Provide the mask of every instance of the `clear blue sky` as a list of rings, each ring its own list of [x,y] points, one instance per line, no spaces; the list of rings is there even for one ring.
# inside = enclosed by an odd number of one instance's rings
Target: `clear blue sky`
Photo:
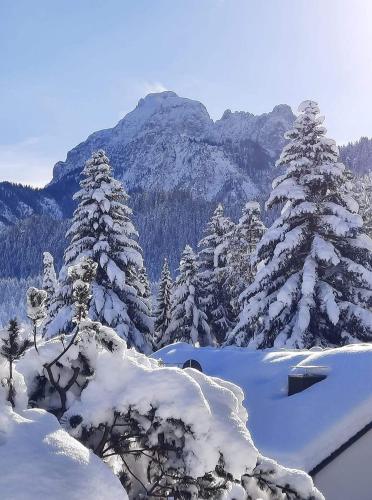
[[[203,102],[214,119],[219,118],[226,108],[260,113],[271,110],[277,103],[287,103],[296,108],[300,101],[309,98],[317,100],[326,116],[329,135],[342,142],[372,134],[372,0],[62,0],[0,0],[0,180],[12,180],[41,185],[50,179],[52,167],[57,160],[64,159],[67,151],[95,130],[112,126],[136,105],[139,98],[152,91],[168,89]]]

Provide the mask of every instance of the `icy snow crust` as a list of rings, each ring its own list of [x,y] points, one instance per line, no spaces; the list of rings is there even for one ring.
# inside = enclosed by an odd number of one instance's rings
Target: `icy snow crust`
[[[3,404],[0,408],[0,499],[5,500],[80,500],[84,499],[95,500],[124,500],[128,498],[118,478],[114,476],[108,466],[60,427],[56,418],[43,410],[26,410],[19,413],[13,412],[10,407]]]
[[[164,348],[153,355],[156,359],[161,359],[166,363],[182,363],[191,358],[200,362],[204,372],[209,375],[225,379],[238,385],[243,389],[245,397],[244,404],[249,413],[248,428],[255,444],[261,453],[288,467],[299,468],[308,472],[372,420],[372,346],[365,344],[352,345],[333,349],[304,351],[296,350],[267,350],[255,351],[240,347],[212,348],[195,348],[187,344],[178,343]],[[329,372],[327,378],[304,391],[288,398],[287,393],[287,378],[295,365],[306,366],[327,366]]]

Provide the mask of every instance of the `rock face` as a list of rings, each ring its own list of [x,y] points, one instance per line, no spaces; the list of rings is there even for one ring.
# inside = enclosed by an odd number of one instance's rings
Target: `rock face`
[[[204,106],[199,102],[179,97],[173,92],[155,93],[140,100],[136,108],[122,119],[114,128],[96,132],[69,152],[65,162],[58,162],[54,168],[52,185],[71,177],[77,178],[86,160],[94,150],[103,148],[109,156],[117,177],[121,179],[129,192],[144,191],[151,192],[155,191],[170,192],[175,190],[188,192],[194,199],[221,200],[235,188],[237,200],[258,195],[263,189],[259,181],[263,172],[269,170],[283,145],[283,133],[291,126],[294,117],[290,108],[284,105],[276,106],[272,112],[259,116],[248,113],[226,111],[221,120],[213,122]]]
[[[68,152],[66,160],[57,163],[54,168],[52,182],[42,190],[23,188],[22,196],[28,200],[23,207],[24,201],[18,192],[14,195],[14,187],[0,186],[0,207],[3,224],[10,225],[25,217],[50,215],[54,220],[69,217],[73,211],[72,195],[77,189],[80,172],[93,151],[104,149],[110,158],[116,177],[122,180],[129,193],[148,268],[152,279],[158,278],[163,258],[167,255],[174,270],[177,266],[179,256],[186,243],[195,246],[201,236],[205,222],[218,202],[222,202],[231,216],[237,216],[244,202],[252,199],[265,200],[275,173],[273,166],[284,144],[283,133],[292,126],[294,115],[288,105],[277,105],[271,112],[258,116],[249,113],[226,111],[220,120],[214,122],[203,105],[199,102],[177,96],[174,92],[163,92],[156,94],[151,94],[140,100],[136,108],[122,119],[115,127],[93,133],[83,142]],[[12,191],[12,203],[10,211],[7,196]],[[60,248],[56,250],[57,255],[61,254]],[[64,245],[64,240],[55,244]]]

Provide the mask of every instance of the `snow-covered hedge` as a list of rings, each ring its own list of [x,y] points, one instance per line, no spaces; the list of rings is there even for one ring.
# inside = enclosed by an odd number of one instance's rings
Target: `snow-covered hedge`
[[[57,338],[39,344],[37,353],[32,347],[17,366],[25,378],[31,403],[58,415],[63,426],[67,431],[109,464],[127,490],[130,498],[149,498],[173,496],[177,498],[223,499],[234,498],[290,499],[294,498],[317,499],[322,497],[315,489],[309,476],[304,473],[286,469],[260,455],[253,443],[246,426],[247,414],[242,404],[243,390],[228,382],[207,376],[197,371],[163,367],[157,361],[126,347],[126,343],[109,328],[86,320],[80,326],[79,338],[52,366],[53,384],[50,379],[46,367],[69,346],[69,336],[62,340]],[[65,390],[65,407],[61,413],[61,391]]]

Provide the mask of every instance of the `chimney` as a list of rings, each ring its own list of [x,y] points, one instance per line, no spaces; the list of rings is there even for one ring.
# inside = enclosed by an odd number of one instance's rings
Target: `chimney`
[[[292,367],[292,372],[288,376],[288,396],[291,396],[295,394],[303,391],[307,389],[313,385],[327,378],[328,371],[328,367],[322,366],[299,365]]]

